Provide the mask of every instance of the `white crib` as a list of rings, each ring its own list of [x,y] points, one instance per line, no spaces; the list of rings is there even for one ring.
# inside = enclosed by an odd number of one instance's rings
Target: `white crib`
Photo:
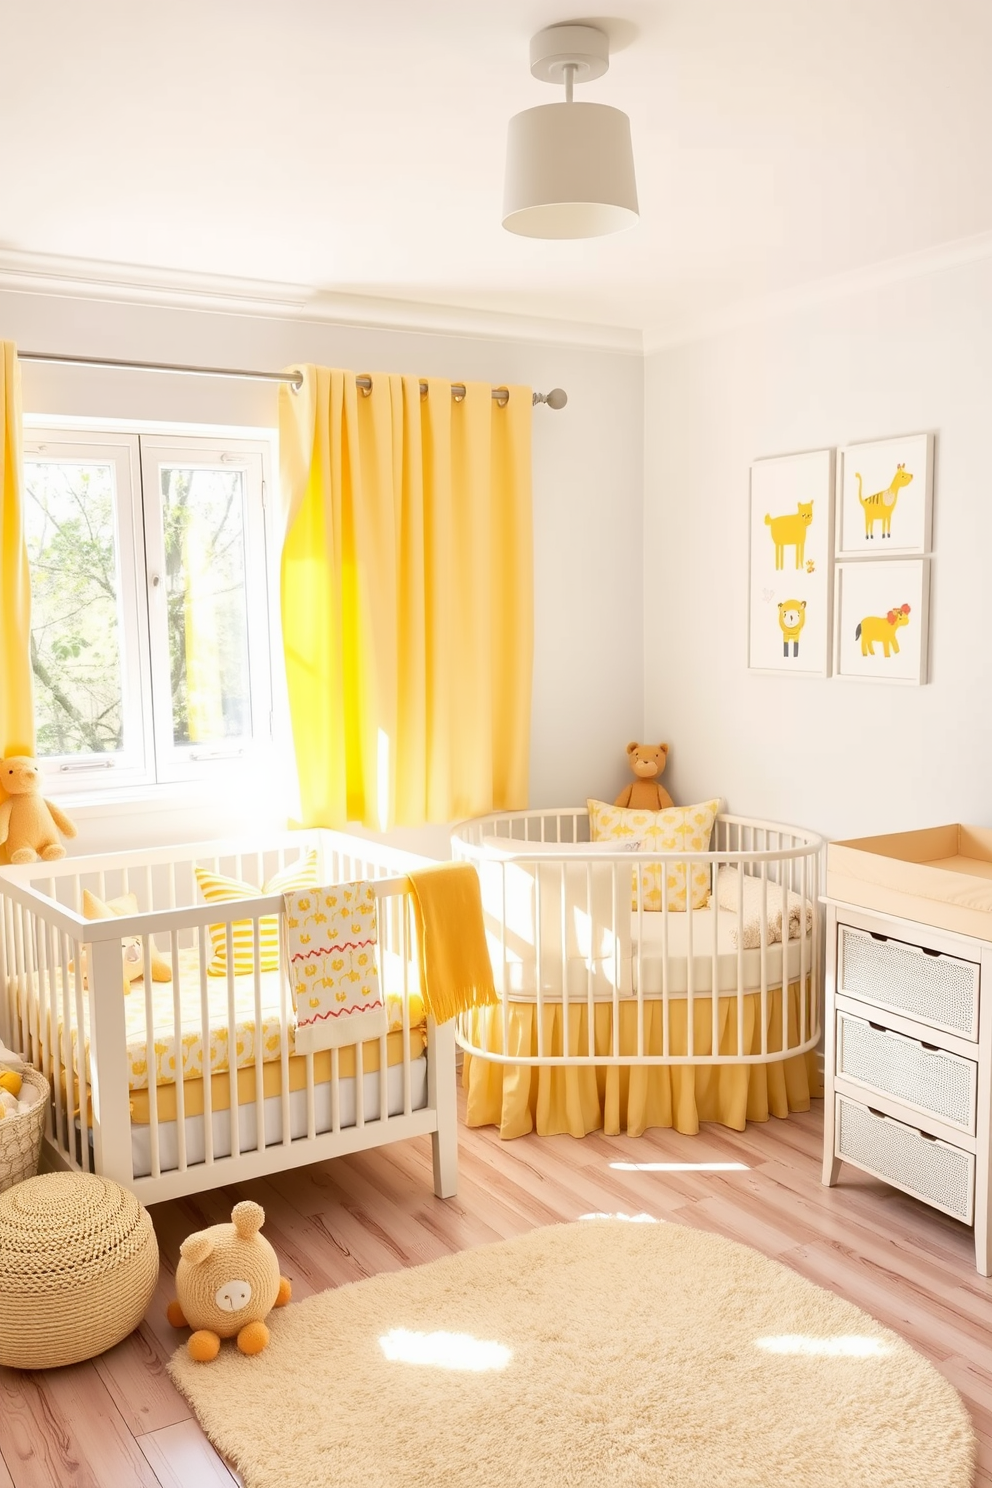
[[[457,1181],[457,1125],[453,1023],[437,1026],[421,1010],[407,873],[427,861],[364,839],[318,830],[288,833],[262,841],[214,842],[0,868],[0,1035],[46,1075],[53,1093],[46,1137],[49,1164],[112,1176],[148,1204],[428,1133],[432,1136],[435,1193],[453,1196]],[[277,914],[282,938],[281,894],[198,904],[194,866],[260,885],[311,849],[317,854],[317,883],[374,879],[378,906],[380,974],[390,1013],[390,1033],[363,1045],[303,1055],[293,1053],[294,1014],[285,971],[267,970],[260,954],[260,919]],[[124,994],[121,937],[139,937],[148,968],[152,945],[172,963],[173,981],[154,983],[148,974]],[[129,892],[137,897],[139,912],[122,918],[86,920],[80,912],[85,888],[104,901]],[[247,973],[235,975],[233,925],[249,921],[252,950]],[[207,975],[218,925],[227,947],[225,976]]]
[[[480,875],[486,928],[500,1005],[462,1016],[455,1037],[469,1059],[533,1070],[578,1069],[593,1072],[640,1067],[777,1066],[810,1054],[820,1039],[821,937],[817,908],[822,841],[813,832],[724,814],[716,819],[710,852],[624,851],[622,843],[590,843],[588,813],[584,807],[496,814],[462,824],[453,832],[453,855],[474,863]],[[669,868],[703,869],[709,903],[675,912],[667,891]],[[645,883],[649,867],[660,864],[661,908],[645,909]]]

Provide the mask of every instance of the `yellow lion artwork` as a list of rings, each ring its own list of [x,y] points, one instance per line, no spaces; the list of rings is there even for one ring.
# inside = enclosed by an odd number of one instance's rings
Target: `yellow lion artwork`
[[[889,611],[885,617],[875,616],[867,616],[856,626],[855,637],[861,641],[861,652],[863,656],[875,656],[874,646],[876,642],[882,644],[885,657],[890,657],[891,653],[899,654],[900,649],[896,634],[897,630],[908,623],[911,610],[910,604],[904,604],[900,607]]]
[[[793,646],[792,657],[799,657],[799,639],[806,620],[806,600],[789,599],[778,604],[778,620],[783,636],[783,655],[787,658],[789,654],[789,644]]]

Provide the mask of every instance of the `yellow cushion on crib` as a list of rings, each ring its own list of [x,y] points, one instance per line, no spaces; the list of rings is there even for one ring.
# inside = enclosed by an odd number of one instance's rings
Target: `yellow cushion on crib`
[[[707,852],[720,799],[685,807],[672,807],[658,811],[628,809],[589,799],[587,804],[592,842],[639,840],[641,850]],[[674,912],[686,911],[686,863],[667,863],[667,908]],[[662,911],[662,863],[642,865],[643,910]],[[697,910],[706,907],[710,892],[710,871],[706,864],[692,864],[691,869],[692,908]],[[633,876],[632,909],[637,909],[637,878],[635,869]]]
[[[317,851],[312,850],[276,874],[261,887],[216,873],[196,865],[194,870],[200,891],[208,903],[250,899],[263,894],[288,893],[317,886]],[[253,940],[253,923],[250,918],[232,923],[232,935],[235,976],[254,972]],[[262,973],[278,969],[279,953],[278,915],[267,915],[259,919],[259,947]],[[227,976],[227,941],[225,924],[209,925],[214,954],[207,971],[209,976]]]

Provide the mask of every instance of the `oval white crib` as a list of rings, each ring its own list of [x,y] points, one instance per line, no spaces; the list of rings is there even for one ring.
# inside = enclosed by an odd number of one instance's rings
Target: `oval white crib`
[[[821,946],[817,908],[822,839],[804,829],[728,815],[717,816],[709,852],[627,851],[623,842],[590,842],[588,811],[584,807],[494,814],[462,824],[452,834],[453,856],[473,862],[479,872],[485,921],[499,1004],[464,1015],[458,1024],[469,1125],[497,1124],[503,1136],[625,1130],[634,1136],[655,1125],[694,1134],[703,1120],[741,1129],[750,1121],[805,1109],[820,1087],[815,1051],[820,1035]]]

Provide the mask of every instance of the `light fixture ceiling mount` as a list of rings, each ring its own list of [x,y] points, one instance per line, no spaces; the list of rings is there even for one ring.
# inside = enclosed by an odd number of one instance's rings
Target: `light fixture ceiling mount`
[[[586,25],[557,25],[545,29],[532,38],[530,50],[531,73],[540,80],[565,87],[565,102],[535,107],[514,116],[509,122],[502,226],[519,235],[544,238],[583,238],[611,233],[633,225],[639,217],[629,121],[624,113],[607,105],[573,102],[573,85],[601,78],[609,68],[609,37],[597,27]]]

